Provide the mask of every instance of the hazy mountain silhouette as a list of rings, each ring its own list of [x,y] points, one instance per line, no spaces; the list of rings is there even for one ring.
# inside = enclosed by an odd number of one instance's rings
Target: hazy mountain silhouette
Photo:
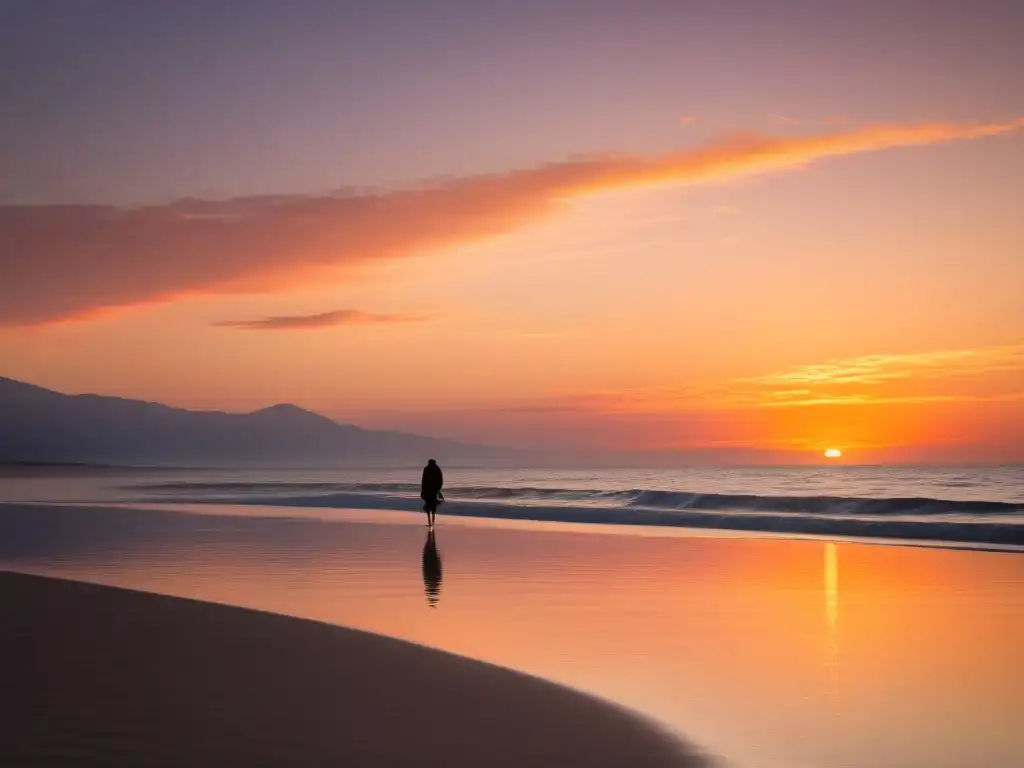
[[[133,465],[306,466],[349,464],[417,464],[429,456],[442,462],[497,463],[513,460],[519,453],[509,449],[473,445],[393,431],[369,430],[338,422],[290,404],[280,404],[249,413],[185,410],[151,402],[95,395],[67,395],[0,376],[0,461],[81,462]]]

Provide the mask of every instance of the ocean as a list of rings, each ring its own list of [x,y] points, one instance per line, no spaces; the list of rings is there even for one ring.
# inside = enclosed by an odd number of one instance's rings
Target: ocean
[[[474,469],[444,466],[448,501],[440,508],[436,533],[428,534],[417,494],[420,468],[365,470],[48,471],[47,475],[0,478],[0,568],[226,604],[362,629],[525,672],[601,697],[647,717],[733,768],[951,768],[1024,765],[1019,703],[1024,679],[1020,642],[1024,626],[1024,470],[1020,467],[956,468],[865,467],[562,471]]]
[[[445,501],[439,514],[566,523],[650,526],[731,530],[759,534],[889,540],[1013,549],[1024,548],[1024,465],[977,467],[891,467],[869,466],[802,467],[751,467],[584,470],[445,468]],[[323,516],[333,509],[418,510],[419,467],[367,469],[137,470],[88,476],[12,478],[0,481],[0,500],[249,505],[289,508],[289,515]]]

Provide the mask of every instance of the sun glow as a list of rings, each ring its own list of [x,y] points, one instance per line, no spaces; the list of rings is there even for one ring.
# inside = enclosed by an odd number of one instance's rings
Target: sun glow
[[[833,458],[831,459],[840,458],[842,455],[841,450],[834,448],[828,448],[824,453],[825,458]]]

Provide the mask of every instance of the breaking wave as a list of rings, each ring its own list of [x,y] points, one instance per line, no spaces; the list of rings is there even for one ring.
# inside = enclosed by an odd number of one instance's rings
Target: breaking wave
[[[443,513],[451,515],[578,523],[683,527],[787,534],[909,540],[1024,547],[1024,504],[983,500],[973,501],[915,497],[772,496],[768,495],[696,493],[643,489],[607,490],[527,487],[469,486],[447,488]],[[149,494],[144,500],[296,507],[418,510],[418,485],[389,483],[311,483],[177,482],[132,486]]]

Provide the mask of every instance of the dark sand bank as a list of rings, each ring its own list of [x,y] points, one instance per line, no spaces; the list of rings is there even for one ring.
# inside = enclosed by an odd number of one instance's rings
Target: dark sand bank
[[[0,729],[0,763],[4,766],[206,766],[609,766],[695,766],[707,764],[673,739],[615,707],[544,681],[434,650],[362,632],[241,609],[74,582],[0,572],[0,596],[4,617],[0,654],[5,714]]]

